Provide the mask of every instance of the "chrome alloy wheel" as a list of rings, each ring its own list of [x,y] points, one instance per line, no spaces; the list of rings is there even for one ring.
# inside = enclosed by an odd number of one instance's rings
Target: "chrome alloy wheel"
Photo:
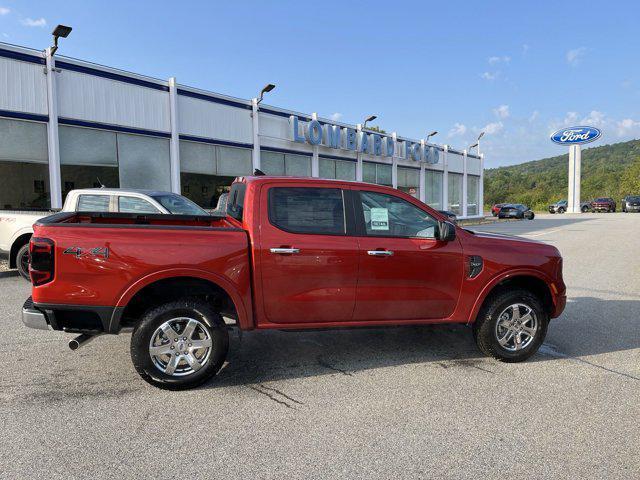
[[[193,374],[206,365],[210,358],[212,347],[212,341],[207,328],[202,322],[192,318],[178,317],[167,321],[157,328],[151,338],[149,345],[149,354],[155,366],[162,372],[171,376],[185,376]]]
[[[514,352],[525,348],[532,343],[538,331],[538,320],[532,308],[524,304],[513,304],[503,310],[499,316],[495,329],[495,335],[498,342],[504,349]]]

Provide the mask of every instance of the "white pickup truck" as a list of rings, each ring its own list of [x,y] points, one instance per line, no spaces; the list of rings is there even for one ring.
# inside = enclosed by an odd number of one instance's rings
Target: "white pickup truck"
[[[129,213],[200,215],[210,214],[191,201],[177,194],[163,191],[99,188],[71,190],[67,196],[62,211]],[[33,232],[33,224],[39,219],[54,213],[56,211],[0,211],[0,258],[7,258],[10,268],[17,268],[19,272],[24,278],[29,279],[28,265],[29,257],[29,242]]]

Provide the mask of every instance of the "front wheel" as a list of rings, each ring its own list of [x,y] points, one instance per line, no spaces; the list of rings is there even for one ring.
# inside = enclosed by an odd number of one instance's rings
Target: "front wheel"
[[[27,280],[30,281],[29,268],[29,261],[30,257],[29,242],[20,248],[17,253],[16,258],[16,263],[17,269],[20,275]]]
[[[558,213],[561,214],[565,213],[566,211],[564,207],[560,207],[558,210]]]
[[[163,304],[146,312],[133,333],[131,341],[131,357],[138,374],[147,382],[159,388],[177,390],[192,388],[215,376],[222,366],[227,355],[229,339],[227,330],[221,316],[213,310],[209,304],[201,300],[184,298],[180,300]]]
[[[548,324],[548,315],[544,309],[538,297],[525,290],[513,290],[501,293],[490,299],[480,312],[476,321],[473,326],[473,332],[478,348],[485,354],[498,360],[511,363],[523,361],[534,355],[543,342],[546,335]]]
[[[590,210],[589,209],[587,206],[583,206],[581,210],[583,214],[584,213],[586,213]]]

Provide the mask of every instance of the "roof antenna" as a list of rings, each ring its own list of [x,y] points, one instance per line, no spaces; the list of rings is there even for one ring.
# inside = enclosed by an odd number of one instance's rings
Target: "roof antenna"
[[[97,181],[100,186],[100,188],[106,188],[104,184],[103,184],[99,178],[100,177],[96,177],[97,179]]]
[[[255,169],[254,172],[254,176],[266,176],[266,173],[259,169]]]

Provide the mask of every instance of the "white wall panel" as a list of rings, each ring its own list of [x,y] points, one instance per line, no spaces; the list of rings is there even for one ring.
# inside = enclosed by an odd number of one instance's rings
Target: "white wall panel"
[[[42,65],[0,57],[0,109],[47,115],[46,79]]]
[[[480,159],[479,159],[472,157],[468,157],[467,160],[467,173],[471,175],[480,175]]]
[[[130,127],[160,131],[170,132],[170,115],[169,96],[168,92],[140,86],[87,74],[64,70],[58,76],[59,115],[63,117]]]
[[[448,163],[449,167],[448,168],[450,172],[454,172],[463,173],[463,162],[464,156],[460,155],[450,152],[448,152]]]
[[[249,109],[240,108],[179,95],[178,100],[178,117],[179,133],[184,134],[250,144],[253,140],[252,131],[252,121]]]
[[[277,116],[270,114],[260,113],[259,119],[260,131],[260,135],[264,137],[270,137],[284,139],[290,139],[291,137],[289,119],[281,116]]]

